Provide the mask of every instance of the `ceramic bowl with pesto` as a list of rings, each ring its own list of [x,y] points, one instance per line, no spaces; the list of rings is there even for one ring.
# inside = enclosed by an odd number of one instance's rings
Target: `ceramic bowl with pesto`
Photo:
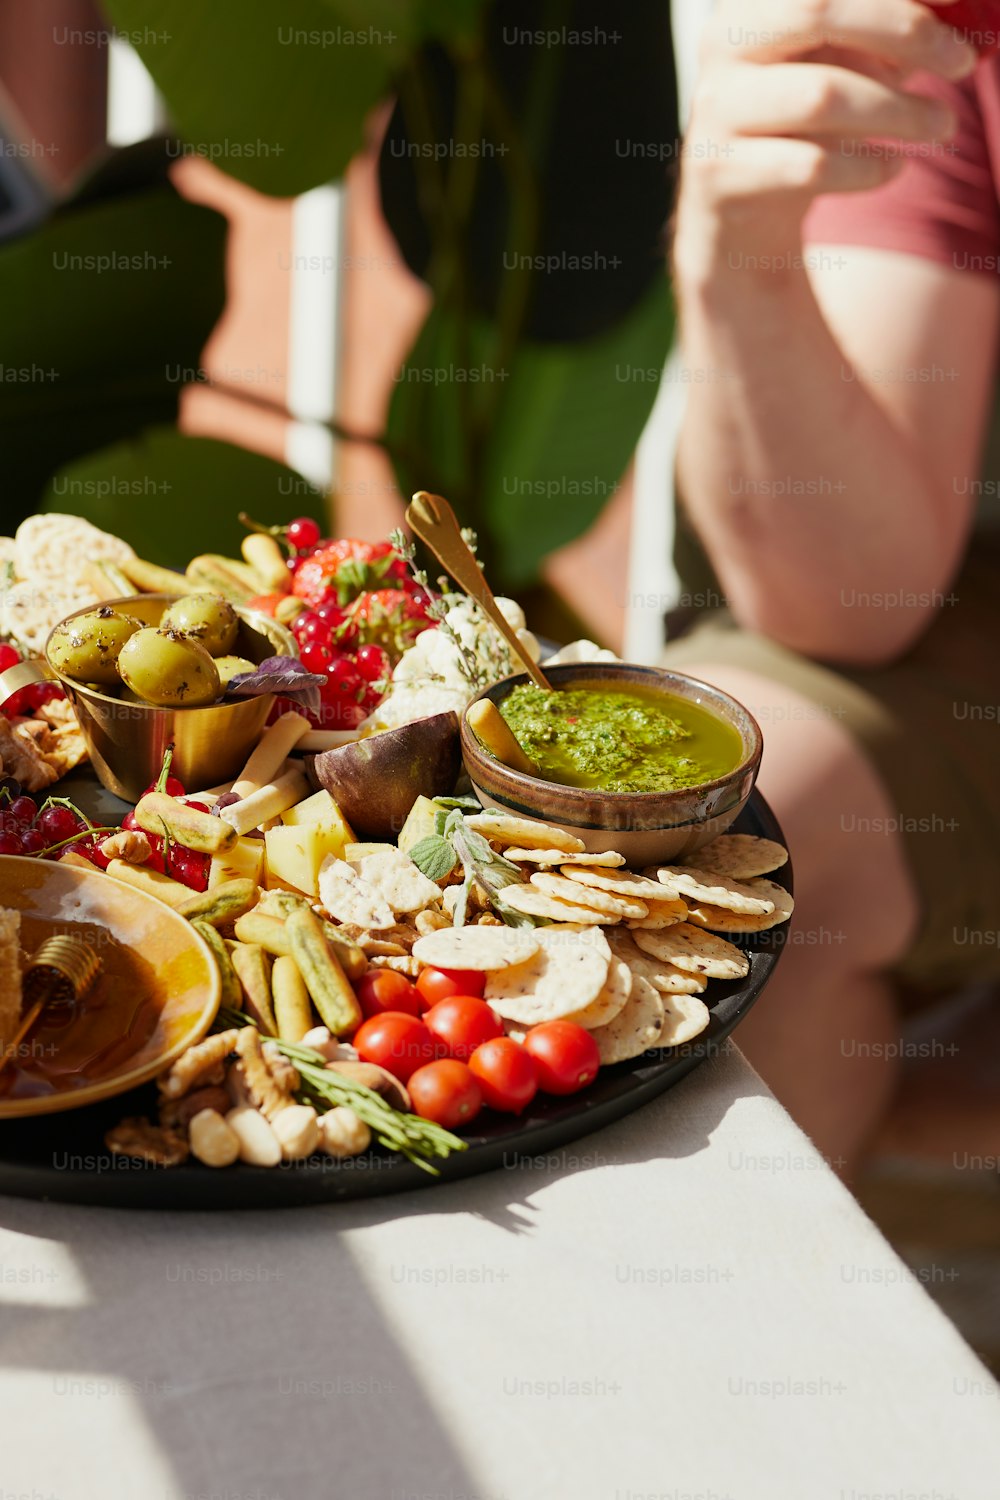
[[[590,852],[617,850],[634,866],[685,859],[726,829],[746,804],[755,783],[762,752],[762,732],[752,715],[730,695],[692,677],[656,668],[618,662],[566,664],[546,669],[557,694],[550,697],[533,688],[525,674],[506,678],[479,695],[493,702],[539,770],[538,777],[514,770],[497,759],[481,743],[463,715],[461,737],[464,764],[482,805],[553,823],[578,836]]]

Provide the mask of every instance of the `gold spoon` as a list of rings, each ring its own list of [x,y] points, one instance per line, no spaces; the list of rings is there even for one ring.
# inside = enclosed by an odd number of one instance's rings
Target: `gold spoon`
[[[406,511],[406,520],[412,530],[432,551],[446,571],[464,592],[477,603],[508,644],[536,686],[548,692],[556,691],[536,663],[530,658],[516,633],[497,606],[495,598],[473,553],[462,537],[458,521],[450,504],[442,497],[422,491],[415,493]]]

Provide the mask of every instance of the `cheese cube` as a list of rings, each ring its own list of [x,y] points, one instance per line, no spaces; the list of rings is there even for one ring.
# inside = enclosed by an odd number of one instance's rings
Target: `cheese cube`
[[[209,887],[234,878],[250,878],[258,884],[262,883],[264,871],[265,848],[264,841],[258,838],[241,837],[233,848],[224,853],[213,856],[210,867]]]

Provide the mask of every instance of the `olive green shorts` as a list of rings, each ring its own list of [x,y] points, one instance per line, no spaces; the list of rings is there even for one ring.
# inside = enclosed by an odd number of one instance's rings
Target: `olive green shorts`
[[[964,570],[927,633],[907,655],[891,666],[867,671],[825,666],[798,655],[764,637],[737,629],[723,610],[701,616],[689,634],[666,646],[661,664],[682,669],[685,663],[712,661],[741,668],[786,686],[847,727],[878,770],[892,802],[921,899],[922,917],[917,939],[897,971],[907,983],[929,990],[1000,977],[1000,546],[976,538]]]

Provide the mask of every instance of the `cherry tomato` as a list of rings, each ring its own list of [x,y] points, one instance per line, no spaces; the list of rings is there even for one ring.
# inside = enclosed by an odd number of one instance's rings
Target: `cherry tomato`
[[[466,1061],[481,1044],[503,1035],[503,1025],[485,1001],[469,995],[454,995],[439,1002],[425,1013],[424,1022],[443,1044],[451,1057]]]
[[[376,1064],[384,1068],[404,1083],[422,1066],[439,1058],[443,1050],[438,1040],[422,1021],[411,1015],[400,1012],[386,1012],[366,1019],[352,1039],[361,1060]]]
[[[11,667],[19,663],[21,659],[20,654],[14,646],[6,642],[0,642],[0,672],[6,671]]]
[[[373,969],[358,980],[355,989],[363,1013],[366,1018],[390,1012],[399,1012],[416,1017],[420,1016],[422,1008],[416,988],[405,975],[386,969]]]
[[[537,1069],[533,1058],[522,1046],[511,1038],[504,1036],[482,1043],[470,1057],[469,1066],[481,1086],[485,1102],[492,1108],[499,1111],[520,1114],[533,1098],[538,1088]]]
[[[415,1113],[448,1129],[455,1129],[471,1123],[479,1113],[483,1102],[483,1094],[479,1083],[467,1065],[463,1062],[448,1058],[422,1066],[411,1075],[407,1085]]]
[[[422,970],[416,982],[416,986],[428,1007],[435,1005],[441,1001],[455,995],[482,997],[485,989],[485,973],[473,971],[449,970],[429,967]]]
[[[547,1094],[568,1095],[587,1087],[597,1075],[600,1064],[599,1050],[593,1036],[582,1027],[571,1021],[553,1020],[534,1027],[528,1032],[523,1046],[536,1063],[539,1088]]]

